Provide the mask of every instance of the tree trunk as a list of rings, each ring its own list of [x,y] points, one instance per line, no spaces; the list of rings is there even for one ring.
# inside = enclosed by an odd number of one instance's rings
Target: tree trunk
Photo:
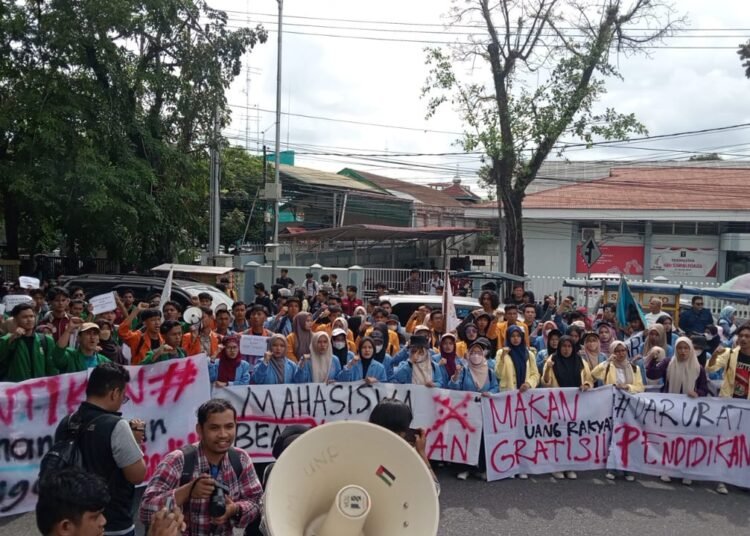
[[[511,189],[502,190],[502,201],[505,211],[504,219],[505,225],[506,272],[517,275],[524,276],[524,246],[522,220],[522,203],[524,194],[516,192]]]

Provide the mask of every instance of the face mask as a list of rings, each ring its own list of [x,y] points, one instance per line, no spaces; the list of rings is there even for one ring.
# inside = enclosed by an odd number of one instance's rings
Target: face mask
[[[469,360],[471,364],[475,365],[479,365],[485,360],[484,353],[472,352],[469,356]]]
[[[334,348],[338,350],[342,349],[346,347],[346,342],[340,341],[336,341],[332,344]]]
[[[377,344],[376,343],[375,348],[376,353],[380,352],[383,349],[384,345],[382,344]]]

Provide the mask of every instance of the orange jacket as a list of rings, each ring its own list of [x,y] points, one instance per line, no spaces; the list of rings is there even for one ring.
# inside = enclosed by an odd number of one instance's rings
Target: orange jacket
[[[183,335],[182,342],[182,348],[186,353],[187,356],[197,355],[203,353],[200,336],[191,332]],[[211,331],[209,336],[210,338],[210,348],[209,357],[213,358],[219,353],[219,335],[212,331]]]
[[[145,358],[147,353],[152,350],[150,340],[144,332],[131,330],[129,323],[122,322],[118,328],[118,334],[121,340],[128,345],[131,351],[131,365],[139,365]],[[164,344],[164,338],[159,334],[158,336],[160,345]]]

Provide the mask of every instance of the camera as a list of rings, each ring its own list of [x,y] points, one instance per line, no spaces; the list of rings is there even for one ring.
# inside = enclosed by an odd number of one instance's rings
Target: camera
[[[225,494],[228,494],[230,490],[227,486],[219,482],[215,482],[215,487],[209,499],[209,514],[211,518],[218,518],[223,516],[226,512],[226,503]]]

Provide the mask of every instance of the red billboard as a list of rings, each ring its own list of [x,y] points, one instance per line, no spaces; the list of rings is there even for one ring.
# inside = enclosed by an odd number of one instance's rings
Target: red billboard
[[[631,275],[643,275],[644,257],[644,246],[599,245],[602,256],[591,266],[591,273],[611,273]],[[576,272],[580,274],[586,274],[589,270],[581,253],[581,245],[577,245],[576,260]]]

